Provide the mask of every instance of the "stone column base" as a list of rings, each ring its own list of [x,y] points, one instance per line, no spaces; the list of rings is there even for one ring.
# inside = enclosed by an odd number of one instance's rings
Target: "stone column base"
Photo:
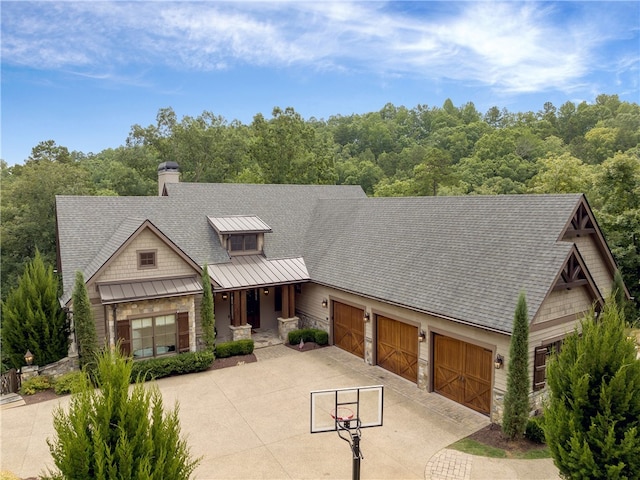
[[[278,332],[279,338],[285,342],[288,342],[288,333],[299,328],[299,317],[295,316],[290,318],[278,318]]]
[[[35,365],[31,366],[23,366],[20,371],[21,373],[21,381],[24,381],[23,382],[39,375],[39,367]]]
[[[251,331],[252,327],[249,323],[245,325],[237,326],[228,326],[232,333],[232,340],[234,341],[238,340],[251,339]]]

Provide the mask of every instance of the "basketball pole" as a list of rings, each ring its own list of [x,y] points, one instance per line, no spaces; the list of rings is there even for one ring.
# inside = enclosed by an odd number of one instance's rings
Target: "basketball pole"
[[[352,448],[353,454],[352,473],[352,480],[360,480],[360,468],[361,454],[359,445],[360,441],[360,436],[357,432],[355,435],[352,435],[352,442],[353,440]]]

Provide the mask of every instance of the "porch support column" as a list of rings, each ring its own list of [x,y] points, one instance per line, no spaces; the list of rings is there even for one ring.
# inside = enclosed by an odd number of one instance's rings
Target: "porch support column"
[[[246,290],[240,290],[239,293],[239,305],[240,315],[239,317],[240,321],[239,325],[247,325],[247,309],[246,294]]]
[[[282,288],[282,318],[291,318],[290,309],[289,295],[290,297],[289,285],[284,285]]]
[[[289,318],[291,318],[295,316],[295,286],[292,284],[287,286],[288,294],[288,300]]]
[[[241,321],[241,296],[239,291],[233,291],[229,294],[232,301],[232,307],[233,309],[232,314],[232,326],[239,326]]]

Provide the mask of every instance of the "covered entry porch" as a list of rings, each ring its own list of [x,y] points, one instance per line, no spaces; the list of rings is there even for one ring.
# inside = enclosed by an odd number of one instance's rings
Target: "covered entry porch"
[[[289,331],[298,328],[299,320],[295,313],[295,298],[296,284],[266,286],[226,291],[214,291],[214,309],[216,321],[217,338],[222,341],[249,339],[255,334],[268,331],[276,333],[281,340],[285,341]]]

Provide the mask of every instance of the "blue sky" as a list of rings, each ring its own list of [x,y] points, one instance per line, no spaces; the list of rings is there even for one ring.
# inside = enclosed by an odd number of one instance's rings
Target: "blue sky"
[[[388,102],[410,108],[420,104],[439,107],[449,97],[457,107],[471,100],[483,114],[493,105],[513,111],[539,111],[547,100],[558,107],[567,101],[592,103],[599,93],[618,94],[623,101],[640,101],[640,2],[381,2],[325,2],[316,0],[292,2],[84,1],[1,2],[1,158],[11,164],[22,163],[39,142],[51,139],[67,148],[88,153],[124,145],[132,124],[153,125],[158,109],[172,106],[179,118],[198,115],[206,111],[248,124],[258,112],[270,118],[273,107],[293,107],[306,119],[378,111]]]

